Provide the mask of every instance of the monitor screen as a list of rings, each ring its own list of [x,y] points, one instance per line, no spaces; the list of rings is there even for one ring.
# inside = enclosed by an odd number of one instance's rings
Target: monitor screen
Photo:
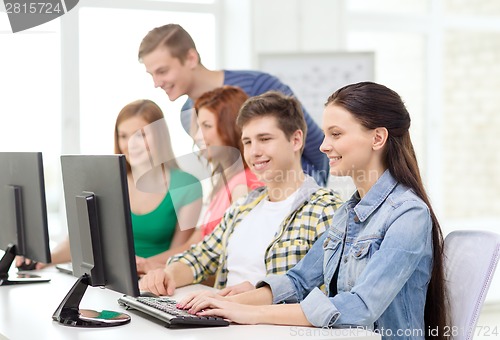
[[[8,272],[16,255],[23,256],[32,260],[47,263],[51,261],[48,232],[42,153],[38,152],[0,152],[0,249],[5,251],[4,255],[0,262],[0,285],[33,282],[47,282],[47,279],[37,280],[35,275],[30,276],[34,280],[24,280],[13,277],[8,277]]]
[[[81,296],[75,298],[75,289],[71,290],[54,314],[53,319],[66,325],[86,327],[113,326],[126,322],[123,314],[107,311],[103,313],[93,312],[89,314],[98,316],[96,321],[89,317],[82,318],[83,312],[67,318],[67,313],[62,311],[79,310],[79,302],[85,290],[87,286],[104,286],[112,290],[137,297],[139,294],[132,229],[125,156],[121,155],[62,155],[61,160],[64,192],[73,271],[73,275],[80,278],[75,285],[86,286],[77,290]],[[110,320],[103,320],[102,315],[113,316]],[[70,304],[78,301],[76,306]]]

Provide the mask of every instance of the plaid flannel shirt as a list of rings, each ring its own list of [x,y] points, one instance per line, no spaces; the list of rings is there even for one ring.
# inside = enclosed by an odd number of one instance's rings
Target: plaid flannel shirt
[[[284,219],[278,232],[266,250],[265,257],[266,274],[283,274],[301,260],[316,240],[331,224],[334,212],[342,203],[339,197],[334,191],[319,187],[311,177],[307,176],[305,181],[298,190],[298,194],[292,206],[294,210]],[[168,263],[179,262],[186,264],[192,269],[194,279],[193,283],[199,283],[212,274],[216,274],[215,288],[221,289],[225,287],[227,282],[227,248],[228,240],[234,230],[245,216],[263,199],[267,196],[267,190],[265,186],[254,190],[233,204],[225,213],[219,224],[215,228],[212,233],[183,253],[174,256],[169,259]]]

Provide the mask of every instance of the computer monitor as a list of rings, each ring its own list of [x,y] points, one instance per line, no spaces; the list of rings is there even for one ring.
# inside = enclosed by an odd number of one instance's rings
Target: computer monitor
[[[0,286],[13,284],[26,283],[46,282],[51,280],[27,273],[18,273],[9,277],[9,270],[16,255],[23,256],[32,260],[47,263],[51,262],[49,242],[42,156],[42,152],[0,152],[0,249],[5,251],[0,263]]]
[[[113,326],[128,323],[131,318],[126,314],[109,311],[98,312],[80,309],[79,304],[88,286],[103,287],[129,295],[138,296],[139,294],[128,190],[125,155],[62,155],[61,160],[64,192],[73,269],[73,275],[79,278],[58,307],[52,319],[68,326],[85,327],[100,327]]]

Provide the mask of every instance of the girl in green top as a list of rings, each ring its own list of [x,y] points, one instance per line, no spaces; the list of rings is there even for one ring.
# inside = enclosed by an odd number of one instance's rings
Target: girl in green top
[[[151,100],[138,100],[126,105],[120,112],[116,120],[114,135],[116,154],[124,154],[127,160],[128,186],[138,275],[142,275],[150,270],[163,267],[170,256],[185,250],[184,245],[193,233],[198,220],[202,204],[202,186],[195,177],[179,169],[172,150],[169,133],[161,109]],[[52,265],[71,261],[69,238],[67,238],[52,251]],[[151,174],[160,174],[161,181],[144,181]],[[145,172],[140,160],[150,160]],[[17,258],[18,267],[24,260],[28,265],[29,259]],[[35,269],[42,269],[47,264],[37,263]],[[143,145],[142,149],[136,145]]]
[[[169,133],[161,109],[153,102],[149,100],[139,100],[126,105],[120,112],[117,118],[115,128],[115,153],[125,155],[127,160],[129,194],[132,213],[132,222],[138,274],[142,275],[152,269],[164,267],[167,259],[183,249],[178,248],[189,239],[197,223],[202,204],[202,192],[201,185],[195,177],[179,169],[172,150]],[[147,182],[147,177],[155,174],[160,175]]]

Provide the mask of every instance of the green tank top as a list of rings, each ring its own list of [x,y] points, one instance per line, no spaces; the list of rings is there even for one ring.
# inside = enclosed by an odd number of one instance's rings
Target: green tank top
[[[169,190],[160,204],[151,212],[143,215],[131,214],[132,220],[132,225],[136,255],[145,258],[153,256],[163,252],[169,249],[176,229],[177,221],[176,211],[179,211],[182,207],[191,203],[202,196],[202,190],[201,185],[195,177],[187,173],[174,168],[171,172],[171,181]]]

